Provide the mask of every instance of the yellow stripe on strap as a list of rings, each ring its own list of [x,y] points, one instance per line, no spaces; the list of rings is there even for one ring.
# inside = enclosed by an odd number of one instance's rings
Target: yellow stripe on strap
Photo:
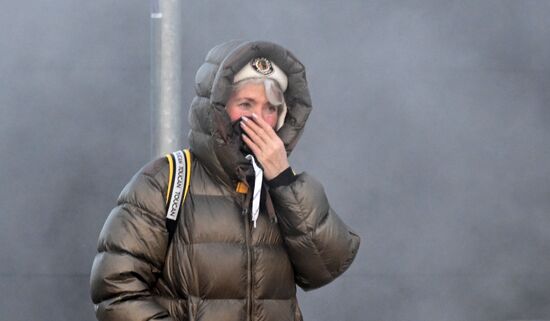
[[[186,178],[183,201],[184,203],[189,190],[191,170],[191,155],[189,150],[185,148],[184,152],[186,157],[185,156],[186,164]]]
[[[173,159],[171,154],[167,154],[166,157],[169,163],[169,174],[168,187],[166,193],[166,204],[168,204],[171,191],[172,187],[173,174]]]

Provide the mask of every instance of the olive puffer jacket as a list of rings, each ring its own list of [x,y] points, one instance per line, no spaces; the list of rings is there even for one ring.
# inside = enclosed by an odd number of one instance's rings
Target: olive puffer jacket
[[[296,298],[296,285],[308,290],[327,284],[346,270],[354,259],[359,245],[359,237],[344,224],[330,207],[321,184],[306,173],[299,174],[292,183],[270,189],[269,194],[275,210],[276,221],[271,220],[262,208],[255,229],[251,224],[244,195],[235,191],[240,169],[246,170],[247,162],[239,151],[238,141],[231,134],[231,123],[223,107],[230,93],[233,75],[254,57],[265,57],[275,62],[288,75],[289,85],[285,94],[288,110],[284,125],[278,132],[290,154],[303,130],[311,105],[303,65],[287,50],[273,43],[261,42],[232,41],[215,47],[208,54],[196,77],[196,97],[193,101],[190,112],[190,148],[193,155],[190,191],[184,203],[173,239],[169,242],[166,224],[166,194],[168,182],[168,162],[164,159],[155,160],[140,170],[125,187],[101,232],[91,275],[91,294],[98,319],[104,321],[137,320],[256,321],[300,321],[302,317]]]

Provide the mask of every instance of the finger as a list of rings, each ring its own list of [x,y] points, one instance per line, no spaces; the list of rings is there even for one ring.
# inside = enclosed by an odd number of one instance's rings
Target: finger
[[[267,145],[280,144],[284,149],[284,144],[281,139],[269,124],[255,114],[253,113],[253,117],[252,121],[244,116],[243,119],[247,119],[246,124],[253,129],[255,129],[255,131],[263,140]],[[260,127],[261,123],[265,124],[266,128]]]
[[[263,119],[256,114],[254,113],[252,113],[252,117],[255,123],[257,123],[264,132],[271,137],[277,136],[277,135],[273,128]]]
[[[270,140],[270,137],[260,126],[250,119],[246,117],[243,117],[243,121],[241,121],[241,125],[243,128],[250,136],[253,140],[257,140],[255,139],[261,140],[262,143],[268,144]],[[256,142],[259,143],[261,141]]]
[[[279,139],[279,138],[268,123],[260,117],[253,113],[252,116],[254,118],[249,118],[243,117],[249,127],[267,144],[272,144],[274,140]]]
[[[243,141],[244,141],[246,145],[250,148],[254,155],[255,155],[258,159],[261,152],[261,150],[258,145],[251,140],[247,135],[243,134],[242,135]]]

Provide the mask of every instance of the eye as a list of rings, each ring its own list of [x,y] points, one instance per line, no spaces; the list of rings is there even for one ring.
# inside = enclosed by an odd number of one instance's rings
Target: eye
[[[251,105],[250,103],[245,101],[245,102],[238,103],[240,104],[238,105],[245,108],[249,108]]]
[[[268,111],[272,113],[276,113],[278,111],[278,107],[273,105],[269,105],[268,107]]]

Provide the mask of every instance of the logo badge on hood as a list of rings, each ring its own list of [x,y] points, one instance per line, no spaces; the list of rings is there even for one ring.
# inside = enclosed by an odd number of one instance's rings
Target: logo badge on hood
[[[261,57],[260,58],[256,58],[251,61],[251,64],[255,71],[261,74],[265,75],[269,75],[274,72],[274,70],[271,62],[268,59]]]

